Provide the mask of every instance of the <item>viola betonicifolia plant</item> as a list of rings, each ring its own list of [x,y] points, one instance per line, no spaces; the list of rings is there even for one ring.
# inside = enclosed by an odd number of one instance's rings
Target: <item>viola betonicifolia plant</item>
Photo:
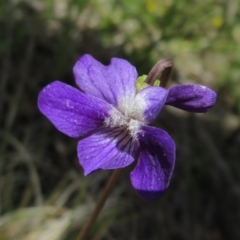
[[[166,82],[170,74],[171,64],[168,60],[163,60],[156,64],[147,76],[138,77],[136,69],[127,60],[112,57],[110,65],[104,66],[90,55],[86,54],[80,58],[74,66],[73,71],[78,89],[59,81],[55,81],[47,86],[39,93],[38,106],[40,110],[53,124],[58,130],[70,137],[79,138],[77,150],[80,165],[83,167],[85,176],[97,170],[121,169],[137,161],[130,175],[132,185],[143,199],[153,200],[163,193],[169,185],[175,162],[175,143],[168,133],[161,129],[149,126],[160,113],[165,104],[191,112],[200,113],[208,111],[214,104],[216,100],[216,93],[208,87],[197,84],[178,85],[165,89]],[[158,79],[162,74],[160,84]]]
[[[163,130],[149,125],[158,116],[164,105],[170,105],[187,111],[200,113],[205,112],[214,105],[216,98],[216,93],[207,87],[197,84],[176,85],[168,89],[158,86],[150,85],[144,82],[145,76],[139,78],[136,69],[128,61],[113,57],[109,66],[105,66],[87,54],[80,58],[74,66],[73,71],[78,89],[59,81],[55,81],[44,88],[39,94],[38,105],[40,110],[53,124],[57,129],[70,137],[80,138],[77,148],[79,163],[83,167],[85,176],[99,169],[107,170],[123,168],[137,161],[136,165],[130,175],[132,185],[145,200],[153,200],[167,188],[174,168],[175,158],[175,145],[173,139]]]

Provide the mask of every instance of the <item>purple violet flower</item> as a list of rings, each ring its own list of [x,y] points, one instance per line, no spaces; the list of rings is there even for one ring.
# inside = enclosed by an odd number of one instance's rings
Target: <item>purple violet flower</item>
[[[77,148],[79,161],[84,170],[84,174],[87,175],[99,169],[114,169],[126,167],[137,160],[136,165],[130,175],[132,185],[145,200],[153,200],[161,194],[168,187],[175,163],[175,144],[171,137],[163,130],[148,126],[158,115],[162,108],[166,104],[192,112],[205,112],[214,105],[216,98],[216,93],[207,87],[196,84],[181,85],[172,87],[168,90],[158,86],[149,86],[137,92],[136,83],[138,75],[135,67],[125,60],[113,57],[109,66],[104,66],[92,57],[86,54],[79,59],[73,69],[76,81],[81,91],[59,81],[55,81],[44,88],[39,94],[38,105],[40,110],[53,124],[58,130],[71,137],[80,138]]]

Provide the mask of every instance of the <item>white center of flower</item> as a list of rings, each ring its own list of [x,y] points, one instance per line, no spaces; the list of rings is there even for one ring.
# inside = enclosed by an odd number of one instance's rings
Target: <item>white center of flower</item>
[[[128,131],[135,142],[137,139],[137,135],[139,131],[142,124],[144,124],[143,109],[145,109],[145,104],[144,100],[136,99],[139,101],[136,101],[134,97],[134,99],[122,99],[120,102],[119,100],[118,109],[114,108],[109,112],[110,117],[106,118],[104,122],[107,127],[112,127],[110,128],[119,127],[128,130]]]

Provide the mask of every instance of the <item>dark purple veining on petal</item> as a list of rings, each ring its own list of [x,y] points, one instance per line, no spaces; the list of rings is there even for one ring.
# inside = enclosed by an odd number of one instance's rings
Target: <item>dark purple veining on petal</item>
[[[163,130],[152,127],[142,126],[141,131],[139,134],[140,148],[140,153],[139,158],[137,164],[134,169],[131,173],[131,181],[133,186],[141,196],[145,199],[150,201],[155,199],[165,191],[169,184],[171,178],[175,163],[175,146],[174,142],[170,136]]]
[[[78,146],[78,155],[81,166],[84,168],[84,174],[87,175],[92,172],[99,169],[114,169],[126,167],[132,163],[136,157],[137,153],[137,143],[132,143],[130,134],[126,134],[125,130],[121,128],[113,135],[112,132],[115,129],[107,128],[102,128],[97,130],[89,136],[79,141]]]

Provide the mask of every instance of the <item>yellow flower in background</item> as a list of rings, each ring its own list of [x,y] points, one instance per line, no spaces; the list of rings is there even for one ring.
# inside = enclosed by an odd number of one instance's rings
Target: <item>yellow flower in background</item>
[[[215,16],[212,20],[212,25],[216,28],[218,29],[219,28],[223,25],[224,20],[223,20],[222,16]]]
[[[148,0],[150,1],[147,1],[146,6],[146,8],[148,12],[152,12],[156,10],[157,6],[156,2],[152,0]]]
[[[159,3],[159,2],[152,0],[148,0],[146,3],[146,9],[147,11],[152,13],[153,12],[157,13],[158,15],[163,16],[165,15],[169,8],[172,4],[172,1],[165,1],[161,2],[161,6]]]

